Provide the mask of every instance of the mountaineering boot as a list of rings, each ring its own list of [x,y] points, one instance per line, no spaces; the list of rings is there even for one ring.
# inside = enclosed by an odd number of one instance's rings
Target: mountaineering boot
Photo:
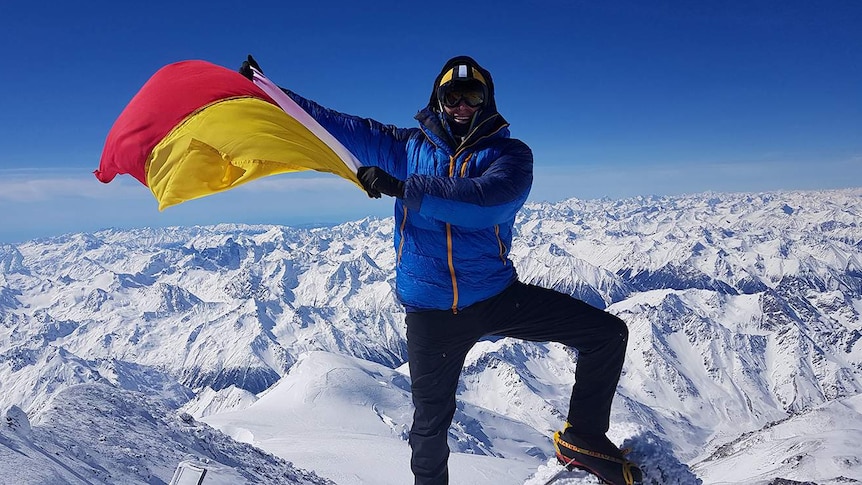
[[[554,433],[554,444],[558,461],[568,469],[577,468],[588,471],[610,485],[631,485],[641,483],[642,479],[642,473],[638,466],[625,458],[625,453],[615,446],[604,434],[596,435],[577,434],[567,423],[565,430]]]

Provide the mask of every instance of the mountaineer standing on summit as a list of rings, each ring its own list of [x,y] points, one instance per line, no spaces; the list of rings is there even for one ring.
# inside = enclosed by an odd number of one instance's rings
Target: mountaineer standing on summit
[[[411,466],[417,485],[448,484],[448,430],[455,412],[457,383],[468,351],[481,338],[492,334],[537,342],[558,342],[578,350],[578,362],[567,422],[553,437],[558,460],[568,467],[584,468],[612,485],[639,483],[642,472],[607,438],[611,405],[624,361],[628,331],[623,321],[572,296],[518,281],[509,253],[515,216],[526,200],[532,184],[532,152],[525,143],[510,137],[508,122],[497,111],[491,74],[470,57],[460,56],[448,60],[434,80],[428,104],[417,113],[418,128],[399,128],[327,109],[290,91],[283,90],[364,164],[356,174],[370,197],[395,197],[396,293],[405,308],[414,418],[408,441],[412,449]],[[250,78],[257,65],[250,55],[239,71]]]

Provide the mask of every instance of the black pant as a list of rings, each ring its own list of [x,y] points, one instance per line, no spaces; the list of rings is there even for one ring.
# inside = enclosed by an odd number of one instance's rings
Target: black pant
[[[628,333],[625,323],[619,318],[568,295],[536,286],[517,282],[498,295],[454,313],[450,310],[440,311],[412,312],[406,315],[409,366],[412,382],[412,394],[415,410],[409,441],[412,451],[411,465],[416,485],[448,484],[448,430],[456,410],[455,395],[460,374],[467,353],[480,338],[490,335],[512,337],[535,342],[558,342],[574,348],[578,351],[576,382],[573,388],[568,416],[569,423],[581,433],[604,433],[608,430],[611,405],[623,364]]]

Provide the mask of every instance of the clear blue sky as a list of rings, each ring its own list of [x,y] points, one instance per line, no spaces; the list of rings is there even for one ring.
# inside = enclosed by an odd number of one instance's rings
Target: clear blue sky
[[[413,114],[427,102],[434,76],[449,56],[471,55],[494,74],[499,111],[510,121],[512,134],[528,143],[534,150],[536,179],[531,200],[622,198],[636,195],[854,187],[862,185],[862,4],[857,0],[815,1],[603,1],[357,2],[89,1],[49,2],[10,0],[0,5],[0,52],[4,67],[0,79],[0,243],[113,227],[190,225],[232,222],[293,224],[342,221],[391,214],[391,201],[370,199],[352,185],[331,175],[308,174],[276,176],[159,212],[148,190],[126,175],[105,186],[93,178],[108,130],[127,102],[159,67],[178,60],[200,59],[235,68],[252,52],[271,79],[331,108],[401,126],[414,126]]]

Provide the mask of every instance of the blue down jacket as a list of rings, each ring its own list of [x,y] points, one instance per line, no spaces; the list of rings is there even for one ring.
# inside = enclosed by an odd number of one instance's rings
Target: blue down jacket
[[[490,73],[481,69],[489,85],[489,99],[473,124],[473,129],[460,144],[451,134],[440,112],[434,90],[428,105],[417,114],[418,128],[399,128],[372,120],[338,113],[289,91],[284,91],[357,157],[363,165],[378,166],[405,182],[404,198],[395,200],[396,289],[398,298],[408,311],[438,310],[449,309],[455,311],[498,294],[518,278],[509,256],[514,218],[526,200],[532,184],[532,153],[526,144],[509,136],[508,124],[496,110]],[[435,89],[443,73],[457,61],[466,59],[478,67],[472,59],[461,57],[449,60],[434,85]]]

